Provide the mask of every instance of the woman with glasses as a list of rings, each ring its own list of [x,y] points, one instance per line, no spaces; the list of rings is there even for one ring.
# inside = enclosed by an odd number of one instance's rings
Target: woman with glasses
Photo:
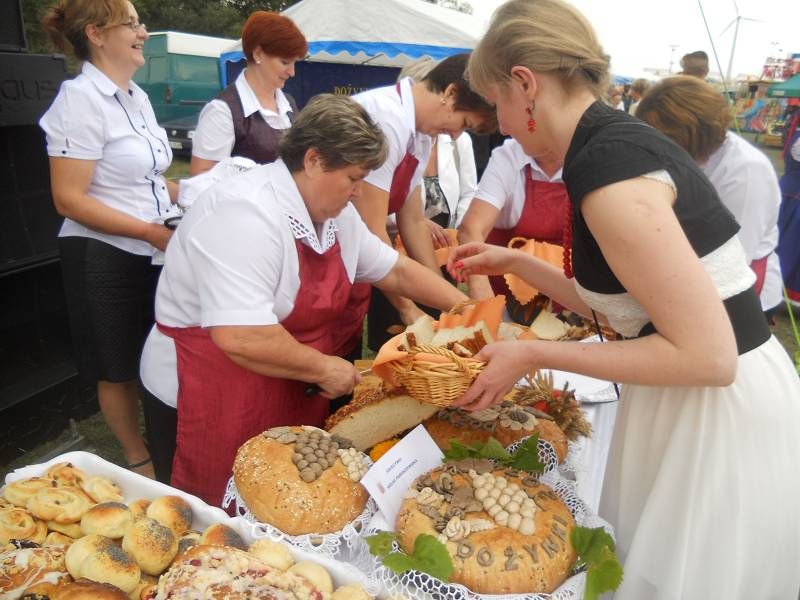
[[[173,156],[164,130],[159,127],[147,95],[131,80],[136,70],[144,64],[143,47],[148,35],[133,5],[125,0],[61,0],[48,9],[42,23],[58,48],[69,49],[82,64],[79,76],[63,83],[55,100],[40,122],[47,139],[53,201],[64,222],[59,234],[59,245],[76,360],[82,376],[97,386],[99,404],[108,425],[120,443],[129,468],[152,478],[154,470],[138,424],[137,372],[143,340],[153,321],[153,300],[159,269],[151,263],[155,251],[164,251],[173,232],[163,225],[165,219],[175,213],[172,204],[177,195],[177,185],[163,178]]]

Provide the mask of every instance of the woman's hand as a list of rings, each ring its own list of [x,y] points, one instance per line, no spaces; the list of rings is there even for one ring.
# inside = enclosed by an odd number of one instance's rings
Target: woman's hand
[[[519,256],[518,252],[510,249],[479,242],[473,242],[453,248],[450,252],[447,265],[448,272],[455,281],[463,282],[473,275],[501,275],[511,272],[511,268],[515,258]]]
[[[173,232],[174,231],[161,224],[153,223],[148,229],[145,239],[148,243],[162,251],[165,251],[168,243],[172,236]]]
[[[515,341],[503,341],[490,344],[484,347],[474,358],[486,362],[487,364],[468,390],[460,399],[453,403],[454,406],[470,411],[481,410],[501,402],[506,394],[532,367],[529,353],[524,351],[528,343]]]
[[[426,219],[426,223],[429,229],[433,244],[434,249],[447,248],[449,245],[449,241],[442,227],[430,219]]]
[[[354,387],[361,379],[359,372],[353,364],[339,357],[333,356],[327,356],[323,377],[317,383],[321,389],[321,395],[326,398],[331,399],[337,398],[344,395],[352,393]]]

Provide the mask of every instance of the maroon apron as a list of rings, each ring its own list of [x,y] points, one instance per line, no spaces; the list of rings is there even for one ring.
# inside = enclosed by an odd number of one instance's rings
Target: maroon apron
[[[750,263],[750,267],[756,275],[755,291],[757,295],[760,295],[764,284],[769,254],[767,256],[754,260]]]
[[[487,243],[506,247],[512,238],[519,237],[561,245],[567,208],[569,201],[564,183],[533,180],[531,165],[527,164],[525,168],[525,199],[522,213],[516,226],[510,229],[492,229],[486,239]],[[495,295],[505,295],[507,299],[512,299],[511,294],[503,276],[490,276],[489,279]]]
[[[347,356],[361,341],[364,318],[369,310],[372,285],[364,283],[359,283],[352,286],[350,300],[342,316],[342,326],[340,331],[339,348],[336,354],[340,356]],[[394,214],[400,210],[408,197],[413,176],[419,164],[419,159],[407,150],[405,155],[394,171],[389,193],[388,215]],[[396,86],[397,94],[401,95],[399,82]]]
[[[321,427],[328,414],[328,400],[319,395],[305,396],[306,382],[263,376],[236,364],[212,341],[208,330],[200,327],[176,328],[158,324],[159,330],[176,341],[179,389],[178,404],[177,448],[173,462],[172,485],[199,497],[212,506],[220,506],[238,448],[248,439],[271,427],[303,424]],[[342,261],[338,241],[322,256],[297,239],[300,282],[293,311],[279,323],[299,342],[329,355],[335,348],[335,333],[340,324],[340,317],[349,297],[351,285]]]

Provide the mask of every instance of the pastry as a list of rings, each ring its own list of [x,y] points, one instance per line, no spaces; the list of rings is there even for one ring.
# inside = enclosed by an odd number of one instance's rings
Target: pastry
[[[427,420],[423,424],[430,435],[441,449],[447,449],[450,445],[450,440],[454,439],[462,443],[485,442],[492,436],[506,448],[515,442],[535,433],[539,433],[539,439],[550,443],[556,451],[559,462],[563,462],[568,452],[568,440],[565,434],[553,420],[532,407],[517,405],[509,401],[504,401],[499,404],[479,411],[466,411],[461,409],[449,408],[442,409],[433,417]]]
[[[354,583],[339,587],[334,591],[330,597],[330,600],[372,600],[372,597],[359,585]]]
[[[128,530],[122,540],[122,549],[131,555],[143,572],[152,575],[159,575],[167,568],[176,556],[178,549],[178,542],[172,530],[151,518],[145,518],[135,522]]]
[[[70,537],[74,539],[78,539],[84,535],[83,531],[79,522],[77,523],[64,524],[53,521],[47,521],[46,523],[48,530],[60,533]]]
[[[281,543],[265,539],[259,539],[249,546],[248,552],[261,560],[269,566],[281,570],[287,570],[294,564],[294,560],[291,555],[287,547]]]
[[[70,580],[70,576],[65,567],[65,548],[61,546],[14,549],[0,554],[0,598],[16,599],[21,597],[25,591],[40,583],[56,584],[61,581]]]
[[[204,531],[196,543],[203,545],[208,545],[225,546],[237,548],[241,550],[247,550],[247,545],[240,535],[236,531],[230,527],[221,523],[217,523],[210,526]]]
[[[240,447],[233,465],[234,479],[241,498],[255,518],[290,535],[333,533],[340,530],[363,512],[369,495],[359,481],[368,468],[368,458],[352,447],[349,441],[316,428],[315,427],[276,427],[252,438]]]
[[[123,498],[119,486],[108,478],[96,476],[92,476],[81,482],[79,487],[96,503],[109,502],[122,502]]]
[[[302,561],[296,563],[290,567],[289,572],[295,573],[304,577],[316,588],[326,594],[331,594],[333,591],[333,584],[331,576],[325,568],[318,564],[310,561]]]
[[[141,570],[132,557],[112,540],[98,535],[88,535],[74,542],[67,550],[65,557],[65,563],[71,576],[76,579],[83,577],[99,583],[108,583],[117,587],[128,593],[135,589],[140,579]]]
[[[59,487],[79,487],[82,482],[86,480],[87,476],[85,472],[68,462],[62,462],[54,465],[48,469],[43,478],[54,480]]]
[[[570,533],[576,523],[568,508],[552,490],[526,473],[505,469],[493,469],[488,461],[465,460],[451,463],[419,478],[404,500],[397,518],[396,527],[401,547],[407,552],[412,552],[417,535],[428,534],[438,537],[450,554],[455,568],[450,581],[462,584],[474,592],[484,594],[550,593],[568,577],[577,557],[570,543]]]
[[[71,544],[75,541],[74,538],[55,531],[53,531],[48,533],[41,546],[67,546]]]
[[[28,510],[16,507],[10,508],[0,509],[0,547],[4,546],[12,540],[27,540],[38,544],[42,544],[47,534],[47,527],[45,523],[31,514]]]
[[[88,511],[92,504],[78,488],[62,488],[44,488],[29,498],[26,506],[28,511],[38,518],[48,521],[53,521],[64,524],[75,523],[81,520],[82,516]]]
[[[182,535],[178,540],[178,548],[176,556],[174,560],[175,561],[179,560],[182,554],[191,547],[198,545],[202,533],[194,530],[189,530]]]
[[[58,587],[49,600],[129,600],[129,596],[118,587],[105,583],[100,583],[86,579],[80,579],[78,580]]]
[[[406,394],[402,389],[387,392],[381,379],[376,376],[367,376],[354,388],[353,400],[328,418],[325,427],[332,434],[341,436],[352,441],[355,448],[364,451],[378,443],[393,437],[416,426],[436,413],[438,409],[435,405],[419,401]]]
[[[157,600],[195,600],[201,598],[208,600],[224,600],[228,599],[243,600],[267,598],[284,598],[288,600],[323,600],[323,594],[304,577],[288,571],[282,572],[271,568],[254,556],[234,548],[200,545],[189,549],[180,561],[175,563],[159,580]]]
[[[39,477],[34,477],[10,483],[3,488],[3,495],[6,500],[12,504],[19,507],[25,508],[29,499],[39,491],[43,489],[56,487],[56,482],[50,479]]]
[[[151,502],[150,500],[146,499],[138,499],[128,504],[129,510],[130,508],[132,514],[135,521],[146,516],[146,512]]]
[[[179,536],[191,528],[193,517],[191,506],[182,497],[171,495],[158,497],[149,504],[146,511],[146,516],[157,521],[172,530],[175,536]]]
[[[81,528],[85,535],[98,534],[113,539],[118,539],[123,537],[127,531],[133,524],[133,516],[130,510],[126,505],[119,502],[104,502],[89,509],[81,518]]]

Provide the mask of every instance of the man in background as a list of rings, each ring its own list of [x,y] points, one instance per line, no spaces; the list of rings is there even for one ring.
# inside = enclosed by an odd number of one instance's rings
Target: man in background
[[[702,51],[697,51],[686,54],[680,59],[680,64],[683,70],[680,74],[692,76],[705,80],[709,71],[709,65],[707,52]]]

